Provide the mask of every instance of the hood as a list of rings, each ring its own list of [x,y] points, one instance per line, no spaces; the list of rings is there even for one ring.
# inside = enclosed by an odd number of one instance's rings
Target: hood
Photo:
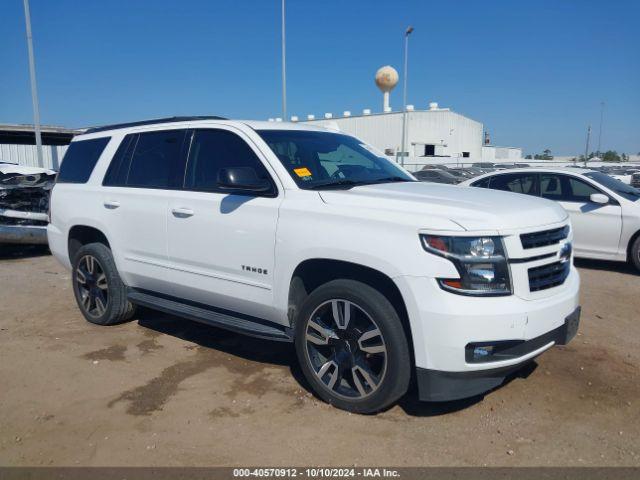
[[[470,231],[492,230],[500,231],[547,225],[560,222],[567,218],[567,212],[558,204],[548,200],[521,194],[471,187],[452,186],[439,184],[418,182],[401,182],[355,187],[348,190],[324,190],[319,192],[322,199],[328,204],[350,207],[367,208],[390,212],[412,213],[425,217],[447,219]],[[429,229],[429,219],[425,218],[418,228]]]
[[[44,168],[27,166],[9,163],[5,163],[0,161],[0,174],[8,174],[31,175],[38,175],[42,174],[47,175],[54,175],[57,173],[56,171]]]

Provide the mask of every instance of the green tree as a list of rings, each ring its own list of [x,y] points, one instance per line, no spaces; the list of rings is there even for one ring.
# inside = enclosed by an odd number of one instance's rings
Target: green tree
[[[605,152],[602,156],[602,161],[607,162],[620,162],[621,158],[619,154],[615,151],[610,150]]]
[[[535,154],[533,158],[537,160],[551,160],[555,157],[551,154],[551,150],[547,148],[540,154]]]

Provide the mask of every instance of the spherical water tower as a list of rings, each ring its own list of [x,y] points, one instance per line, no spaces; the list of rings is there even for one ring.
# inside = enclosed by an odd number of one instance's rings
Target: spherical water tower
[[[389,100],[389,92],[397,85],[399,77],[398,72],[392,67],[387,65],[377,70],[375,77],[375,82],[378,87],[383,93],[383,111],[386,112],[390,111]]]

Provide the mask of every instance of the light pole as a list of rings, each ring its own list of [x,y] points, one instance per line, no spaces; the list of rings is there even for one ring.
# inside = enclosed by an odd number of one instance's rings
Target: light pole
[[[282,35],[282,46],[281,44],[282,52],[282,116],[284,121],[287,121],[287,110],[286,87],[286,42],[285,19],[285,0],[282,0]]]
[[[26,32],[28,48],[30,79],[34,121],[35,137],[37,148],[38,167],[44,167],[43,158],[39,109],[36,80],[34,54],[33,50],[31,24],[30,16],[29,1],[27,0],[23,0],[25,14]]]
[[[588,126],[586,141],[586,144],[584,160],[584,165],[585,169],[587,167],[588,155],[589,146],[591,131],[591,125]]]
[[[408,63],[408,43],[409,35],[413,32],[414,28],[410,25],[405,32],[404,55],[404,65],[403,88],[403,107],[402,130],[402,140],[401,144],[402,146],[401,153],[402,157],[401,161],[401,165],[404,166],[404,159],[406,151],[407,122],[407,85]]]
[[[604,105],[605,105],[604,101],[602,102],[601,103],[601,110],[600,121],[598,139],[598,143],[597,154],[599,158],[603,158],[601,156],[601,139],[602,133],[603,119]]]

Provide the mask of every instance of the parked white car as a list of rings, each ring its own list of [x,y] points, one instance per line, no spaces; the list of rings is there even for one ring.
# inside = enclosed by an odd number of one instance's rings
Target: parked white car
[[[640,191],[601,172],[575,168],[540,168],[514,169],[486,174],[462,183],[459,185],[479,187],[515,192],[541,197],[558,202],[570,214],[574,232],[574,252],[577,257],[623,261],[628,261],[640,271]]]
[[[248,335],[294,343],[302,371],[317,395],[334,405],[354,412],[374,412],[389,405],[406,393],[411,377],[415,377],[422,400],[440,401],[474,396],[500,385],[505,377],[554,345],[567,343],[576,333],[579,321],[579,276],[572,264],[570,223],[567,213],[554,202],[515,194],[418,182],[400,167],[354,137],[302,124],[232,121],[216,118],[176,118],[93,129],[75,138],[66,152],[53,193],[48,238],[53,255],[70,270],[76,302],[87,321],[106,326],[131,318],[138,304]]]

